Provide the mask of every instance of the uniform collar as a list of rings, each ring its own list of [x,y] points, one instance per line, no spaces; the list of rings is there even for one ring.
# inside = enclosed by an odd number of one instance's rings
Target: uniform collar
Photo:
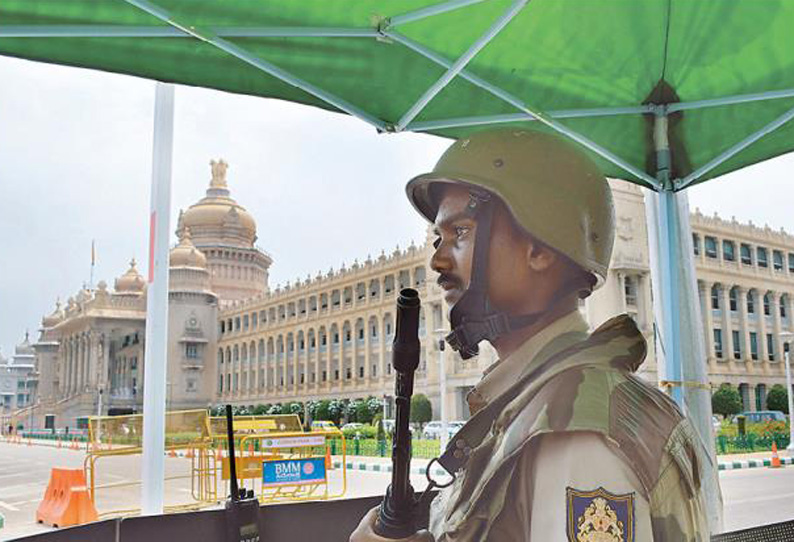
[[[522,375],[533,368],[535,359],[539,353],[552,343],[555,338],[568,333],[575,332],[587,333],[588,326],[578,309],[576,309],[559,318],[531,337],[515,351],[503,360],[498,360],[486,369],[481,380],[469,393],[466,398],[471,415],[474,414],[495,398],[504,393],[520,379]],[[553,355],[553,351],[548,354]]]

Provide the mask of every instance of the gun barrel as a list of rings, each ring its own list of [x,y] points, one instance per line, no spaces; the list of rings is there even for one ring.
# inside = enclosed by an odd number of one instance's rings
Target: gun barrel
[[[396,373],[395,388],[396,417],[392,453],[392,480],[383,502],[375,529],[378,534],[387,538],[402,538],[408,536],[416,531],[413,514],[414,496],[410,481],[411,437],[409,424],[410,420],[410,403],[413,392],[414,373],[418,366],[420,355],[420,344],[418,336],[420,305],[418,291],[411,289],[402,289],[397,302],[396,328],[392,349],[392,365]]]

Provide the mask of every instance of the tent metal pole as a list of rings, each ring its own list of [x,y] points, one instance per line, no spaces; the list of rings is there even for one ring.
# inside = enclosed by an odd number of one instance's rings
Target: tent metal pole
[[[461,71],[461,76],[478,86],[507,102],[521,111],[580,144],[595,153],[641,180],[654,189],[659,189],[659,183],[657,179],[631,164],[577,132],[568,128],[552,119],[546,114],[530,109],[523,101],[501,89],[471,74],[465,75]],[[453,64],[428,48],[396,32],[386,31],[383,35],[392,38],[439,65],[449,68]],[[654,106],[648,106],[652,111]]]
[[[728,96],[718,98],[685,102],[672,103],[667,106],[669,113],[685,110],[698,109],[728,105],[794,97],[794,89],[783,89],[774,91]]]
[[[725,162],[732,157],[751,145],[758,140],[779,128],[794,118],[794,107],[782,115],[759,130],[732,146],[710,161],[688,175],[676,183],[676,191],[685,188],[707,173]]]
[[[662,188],[658,193],[646,193],[646,198],[655,318],[657,332],[657,368],[660,386],[668,388],[673,399],[691,421],[703,445],[704,464],[701,469],[701,484],[712,534],[722,530],[722,502],[720,494],[711,421],[711,395],[706,372],[706,358],[693,257],[689,215],[686,192],[676,192],[670,179],[671,154],[668,137],[668,119],[666,110],[662,109],[655,113],[653,139],[656,158],[657,176]]]
[[[212,34],[208,31],[179,22],[172,18],[168,12],[159,6],[148,0],[124,0],[129,3],[171,25],[187,34],[216,47],[264,72],[314,96],[355,117],[373,126],[382,131],[389,131],[386,123],[341,98],[314,85],[254,55],[248,51],[224,39]]]
[[[155,94],[154,129],[150,206],[149,255],[144,365],[142,485],[141,493],[142,515],[162,514],[163,510],[166,409],[167,351],[168,337],[168,289],[171,180],[173,141],[174,85],[157,82]]]
[[[387,22],[387,27],[392,27],[412,22],[458,9],[483,2],[484,0],[450,0],[432,6],[389,18]]]
[[[451,65],[448,69],[419,99],[403,116],[396,125],[396,131],[402,131],[425,107],[430,101],[454,79],[477,54],[500,33],[503,28],[525,7],[529,0],[515,0],[511,5],[487,31],[470,46],[468,50]]]
[[[156,26],[106,25],[0,25],[0,38],[70,38],[74,37],[141,38],[151,37],[158,38],[184,38],[192,37],[176,27]],[[381,35],[376,29],[368,28],[316,27],[209,27],[209,31],[220,37],[367,37],[376,38]]]
[[[471,117],[462,117],[427,121],[413,122],[406,127],[406,131],[426,131],[460,127],[519,122],[529,122],[538,120],[536,116],[527,113],[509,114]],[[653,106],[642,106],[600,108],[569,110],[555,110],[546,112],[547,117],[555,119],[572,118],[598,117],[653,113]]]

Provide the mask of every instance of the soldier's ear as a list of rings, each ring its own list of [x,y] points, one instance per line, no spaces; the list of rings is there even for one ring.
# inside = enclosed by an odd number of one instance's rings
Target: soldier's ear
[[[545,272],[554,267],[558,260],[558,256],[556,252],[537,240],[529,237],[526,244],[526,255],[528,267],[534,272]]]

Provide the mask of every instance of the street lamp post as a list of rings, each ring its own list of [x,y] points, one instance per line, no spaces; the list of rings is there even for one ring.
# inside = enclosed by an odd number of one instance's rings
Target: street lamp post
[[[786,449],[789,455],[794,455],[794,423],[792,423],[792,417],[794,414],[794,397],[792,397],[792,386],[790,362],[790,357],[791,343],[794,338],[794,333],[788,332],[781,333],[781,337],[784,342],[784,357],[786,380],[786,389],[788,402],[789,422],[790,442]]]

